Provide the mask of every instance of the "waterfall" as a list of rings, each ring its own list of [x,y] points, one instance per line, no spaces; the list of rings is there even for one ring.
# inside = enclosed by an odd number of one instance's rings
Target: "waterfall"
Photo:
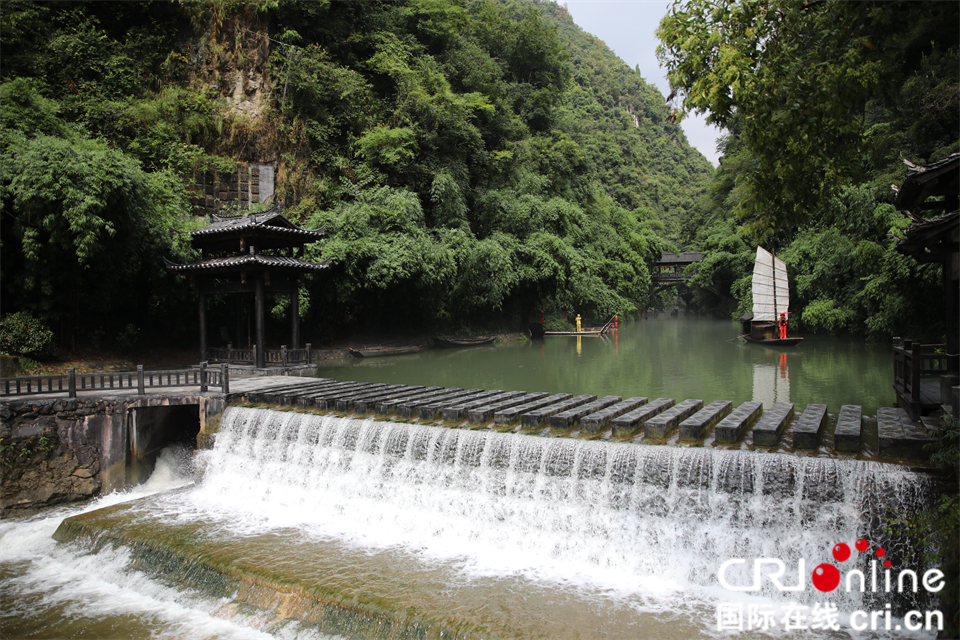
[[[896,515],[925,508],[933,495],[930,478],[894,465],[799,455],[537,436],[235,407],[223,412],[213,448],[195,455],[190,485],[179,463],[158,470],[145,493],[109,498],[96,505],[0,525],[0,620],[6,632],[70,638],[81,629],[136,629],[130,632],[160,638],[400,638],[427,635],[526,638],[684,638],[719,636],[720,604],[766,611],[780,632],[790,607],[834,605],[840,630],[828,637],[885,638],[909,633],[877,627],[853,634],[854,612],[892,610],[895,625],[908,609],[933,610],[937,602],[925,592],[900,594],[838,589],[824,594],[811,586],[811,573],[837,544],[869,539],[872,551],[836,563],[842,572],[863,571],[869,584],[874,548],[882,544],[895,567],[923,571],[908,542],[886,533]],[[806,580],[804,591],[780,592],[767,573],[758,592],[739,592],[722,588],[718,574],[722,562],[743,559],[724,574],[732,585],[750,585],[755,558],[781,561],[784,586]],[[198,581],[174,583],[187,570],[203,575],[220,572],[227,591],[207,592]],[[75,531],[103,531],[55,545],[49,535],[65,515]],[[767,638],[769,634],[754,627],[740,638]],[[338,616],[343,603],[361,605]],[[317,595],[332,606],[310,604]]]
[[[892,509],[923,508],[927,479],[900,467],[871,462],[708,448],[673,447],[500,433],[231,407],[223,416],[214,449],[207,454],[202,481],[188,499],[200,512],[223,511],[237,534],[250,534],[278,527],[297,527],[316,536],[332,536],[363,547],[411,549],[425,557],[457,562],[469,575],[523,575],[538,580],[581,583],[592,588],[638,591],[696,591],[716,595],[718,566],[729,558],[779,558],[788,569],[784,584],[797,584],[797,560],[805,559],[807,572],[829,559],[834,544],[882,538],[882,523]],[[830,598],[840,609],[868,606],[871,594],[838,592]],[[812,602],[822,594],[808,587],[805,593],[780,593],[767,583],[762,596]],[[749,582],[750,568],[729,575]]]

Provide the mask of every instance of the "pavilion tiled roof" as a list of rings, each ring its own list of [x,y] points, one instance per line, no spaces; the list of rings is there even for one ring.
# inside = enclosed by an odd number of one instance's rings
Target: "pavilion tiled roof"
[[[247,254],[243,255],[219,258],[213,258],[189,264],[180,264],[164,259],[167,270],[184,273],[197,272],[207,273],[230,272],[237,272],[245,268],[256,269],[270,269],[280,271],[316,271],[329,267],[330,258],[319,263],[303,261],[297,258],[281,256],[272,256],[260,254]]]
[[[943,159],[926,165],[911,162],[906,159],[902,159],[909,169],[900,187],[894,186],[896,194],[895,204],[899,210],[908,210],[914,208],[918,203],[922,203],[927,197],[950,194],[956,194],[958,182],[960,175],[960,153],[955,153]]]
[[[193,238],[201,238],[222,235],[234,235],[239,232],[258,230],[263,230],[303,239],[318,240],[324,238],[326,225],[314,230],[304,229],[291,222],[282,213],[282,203],[279,202],[265,212],[231,216],[225,216],[210,214],[211,224],[191,232]]]

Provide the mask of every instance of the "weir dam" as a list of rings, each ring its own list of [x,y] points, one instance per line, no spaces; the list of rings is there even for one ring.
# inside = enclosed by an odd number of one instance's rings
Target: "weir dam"
[[[932,506],[938,482],[905,459],[880,460],[879,433],[867,417],[856,415],[858,452],[836,451],[841,414],[820,417],[815,449],[794,448],[798,425],[809,412],[698,404],[687,399],[625,398],[363,384],[301,378],[232,379],[230,393],[206,405],[208,413],[194,427],[203,446],[191,457],[189,477],[179,488],[66,516],[49,527],[50,551],[25,551],[6,574],[5,599],[44,593],[43,602],[19,612],[47,637],[72,637],[57,626],[64,610],[95,610],[104,619],[142,626],[154,637],[185,637],[177,617],[186,615],[211,637],[344,638],[688,638],[716,636],[727,607],[764,612],[767,628],[744,626],[740,637],[792,636],[782,620],[805,624],[800,636],[824,622],[811,612],[834,611],[823,637],[909,637],[883,625],[886,610],[893,625],[905,625],[909,611],[937,612],[937,595],[924,590],[883,590],[881,558],[891,560],[893,573],[909,570],[921,576],[932,569],[918,547],[895,523]],[[717,579],[722,562],[745,559],[724,575],[733,585],[750,585],[756,558],[776,559],[784,565],[783,584],[803,587],[786,593],[765,579],[756,594],[729,591]],[[829,560],[843,573],[866,575],[863,585],[822,592],[811,585],[813,568]],[[832,547],[870,542],[844,562],[831,561]],[[878,612],[881,628],[860,632],[858,612]],[[680,442],[682,425],[708,424],[690,443]],[[726,421],[737,435],[730,444],[718,443],[717,428]],[[767,423],[776,437],[770,446],[753,444]],[[97,578],[96,588],[67,589],[66,583]],[[61,579],[50,587],[51,564]],[[139,416],[142,425],[168,423]],[[870,576],[881,575],[879,591]]]

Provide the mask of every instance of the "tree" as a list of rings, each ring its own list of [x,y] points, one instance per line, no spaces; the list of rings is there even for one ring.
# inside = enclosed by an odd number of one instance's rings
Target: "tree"
[[[741,118],[742,138],[755,161],[737,177],[744,192],[736,211],[756,231],[767,233],[783,225],[804,223],[809,211],[849,182],[863,179],[867,172],[868,123],[866,106],[871,97],[894,99],[901,84],[936,50],[956,48],[957,3],[935,2],[930,3],[823,0],[774,0],[769,2],[724,0],[693,0],[675,3],[656,31],[662,43],[657,52],[684,110],[707,114],[708,122],[726,127],[737,114]]]

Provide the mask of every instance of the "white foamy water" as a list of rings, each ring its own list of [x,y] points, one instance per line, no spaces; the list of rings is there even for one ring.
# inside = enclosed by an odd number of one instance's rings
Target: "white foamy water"
[[[836,543],[881,536],[878,524],[888,508],[917,507],[923,500],[925,479],[899,467],[877,463],[747,452],[550,438],[236,408],[224,414],[215,448],[205,458],[204,479],[181,506],[200,514],[219,513],[226,528],[241,536],[289,526],[316,536],[346,540],[359,547],[407,549],[422,556],[457,563],[466,576],[516,575],[634,598],[648,610],[666,614],[695,605],[715,606],[714,602],[760,602],[781,607],[791,604],[835,604],[842,619],[851,611],[883,608],[888,599],[861,593],[821,593],[810,586],[810,572],[820,563],[832,561],[831,550]],[[788,568],[782,584],[798,584],[798,560],[805,560],[806,591],[782,594],[767,581],[759,594],[746,595],[721,588],[716,576],[723,560],[744,557],[748,564],[727,572],[733,584],[749,584],[753,558],[780,558]],[[855,552],[848,568],[869,569],[869,563]]]
[[[216,523],[218,535],[244,537],[294,529],[306,539],[333,540],[360,550],[387,550],[455,570],[466,582],[519,578],[634,608],[649,620],[650,637],[690,637],[669,633],[679,623],[703,637],[728,637],[715,620],[719,604],[767,612],[778,621],[764,632],[744,631],[739,637],[792,637],[781,622],[794,606],[835,606],[838,631],[815,631],[814,637],[860,638],[915,637],[903,630],[851,631],[851,612],[881,610],[889,602],[902,609],[930,607],[930,602],[867,593],[819,592],[810,585],[810,573],[819,563],[832,561],[831,547],[866,537],[879,544],[888,510],[921,507],[927,479],[898,467],[876,463],[723,450],[549,438],[230,407],[222,417],[214,449],[197,454],[196,486],[151,498],[149,509],[180,522]],[[304,637],[310,632],[292,623],[280,628],[265,628],[255,619],[217,617],[225,603],[175,591],[127,568],[124,549],[89,556],[48,539],[62,518],[75,512],[66,511],[21,523],[0,523],[1,546],[14,534],[21,551],[1,553],[0,561],[20,573],[3,581],[4,608],[32,589],[74,615],[114,606],[157,623],[157,637]],[[777,558],[786,564],[785,586],[806,579],[804,592],[779,592],[768,579],[757,594],[722,589],[716,574],[721,563],[733,557],[747,560],[726,575],[733,584],[749,584],[753,558]],[[153,490],[160,491],[188,482],[185,469],[162,481],[159,465]],[[837,566],[868,570],[867,553]],[[886,557],[899,561],[907,552],[893,544]],[[91,507],[143,495],[129,493]],[[189,633],[176,621],[192,616]],[[593,637],[586,628],[577,637]]]
[[[192,452],[179,447],[170,447],[163,451],[150,478],[143,484],[125,491],[112,493],[81,507],[62,507],[31,517],[0,521],[0,626],[3,638],[96,638],[100,637],[139,638],[263,640],[269,638],[329,638],[310,630],[299,629],[295,624],[266,633],[257,628],[261,621],[253,617],[223,616],[220,609],[228,602],[173,588],[128,567],[130,556],[129,549],[108,547],[94,554],[74,545],[56,543],[51,537],[64,518],[188,486],[193,484]]]

